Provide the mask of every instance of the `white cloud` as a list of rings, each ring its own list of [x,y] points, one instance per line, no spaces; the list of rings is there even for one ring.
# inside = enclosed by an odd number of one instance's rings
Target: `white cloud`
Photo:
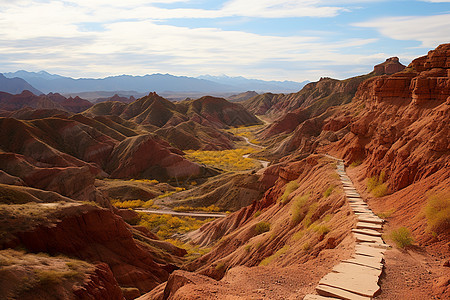
[[[433,47],[439,44],[449,42],[450,40],[450,14],[441,14],[443,15],[427,16],[418,16],[396,17],[382,18],[354,24],[353,25],[361,27],[373,28],[379,31],[383,35],[393,39],[402,40],[409,40],[421,42],[423,47]]]

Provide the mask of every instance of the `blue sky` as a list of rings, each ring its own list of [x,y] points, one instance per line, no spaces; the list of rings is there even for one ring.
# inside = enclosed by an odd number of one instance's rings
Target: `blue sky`
[[[391,1],[379,0],[296,0],[233,0],[215,1],[195,0],[130,0],[126,1],[102,0],[33,1],[29,0],[0,0],[0,72],[9,72],[24,69],[30,71],[46,70],[51,73],[74,77],[101,77],[124,74],[139,75],[158,73],[168,73],[176,75],[197,76],[206,74],[236,76],[269,80],[315,81],[324,76],[342,79],[370,72],[373,66],[392,56],[399,56],[402,63],[407,64],[414,58],[424,55],[439,44],[450,42],[450,0]]]

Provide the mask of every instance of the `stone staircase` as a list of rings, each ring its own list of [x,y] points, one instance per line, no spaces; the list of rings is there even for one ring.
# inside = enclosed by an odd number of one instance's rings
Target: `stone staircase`
[[[382,225],[384,221],[374,214],[355,189],[352,182],[346,173],[343,161],[328,155],[325,156],[335,159],[337,162],[337,172],[339,175],[349,204],[357,218],[358,222],[352,232],[356,240],[355,252],[350,259],[343,260],[333,268],[331,272],[323,277],[316,288],[318,295],[310,294],[305,296],[303,300],[336,299],[350,299],[354,300],[371,299],[380,291],[380,287],[378,283],[383,270],[383,261],[384,253],[388,247],[381,238]]]

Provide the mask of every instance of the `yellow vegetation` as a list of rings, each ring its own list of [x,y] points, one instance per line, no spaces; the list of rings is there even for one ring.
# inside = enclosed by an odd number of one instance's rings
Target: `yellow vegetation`
[[[156,209],[159,207],[155,205],[153,200],[143,201],[139,199],[135,200],[131,200],[121,201],[117,199],[113,199],[115,200],[111,200],[111,204],[116,207],[119,208],[123,209],[132,208],[130,209],[143,207],[146,208],[152,208]]]
[[[404,248],[408,246],[412,245],[413,241],[414,241],[408,228],[404,227],[401,227],[397,229],[392,231],[390,235],[391,238],[396,244],[399,248]]]
[[[200,163],[225,170],[230,171],[240,171],[249,170],[255,168],[259,166],[258,162],[252,159],[248,158],[244,158],[243,155],[249,154],[256,151],[256,150],[250,147],[235,149],[231,150],[215,151],[186,151],[186,158],[192,161]]]
[[[308,211],[308,207],[306,204],[309,198],[309,194],[304,194],[306,195],[298,195],[293,199],[291,208],[291,212],[292,216],[291,217],[291,226],[295,226],[301,222],[305,217]]]
[[[428,225],[428,230],[437,233],[444,232],[450,230],[450,191],[447,191],[436,194],[430,196],[424,210]]]
[[[384,183],[385,179],[385,172],[383,171],[378,175],[380,176],[374,176],[368,179],[367,184],[367,188],[368,190],[373,196],[378,197],[382,197],[386,195],[387,193],[388,187],[386,183]]]
[[[264,221],[260,221],[262,222],[257,223],[255,227],[255,229],[256,235],[257,235],[261,234],[270,230],[270,223]]]
[[[284,193],[282,195],[279,199],[279,202],[283,204],[287,203],[289,195],[299,187],[299,185],[297,181],[290,181],[290,182],[286,184]]]
[[[143,226],[147,228],[151,231],[158,235],[162,239],[167,239],[176,233],[186,233],[195,230],[199,228],[204,224],[208,222],[212,221],[212,219],[200,220],[190,217],[184,216],[180,216],[162,215],[154,214],[140,213],[141,219],[139,225]]]
[[[142,182],[154,184],[158,184],[159,182],[158,180],[152,179],[131,179],[130,181]]]
[[[218,212],[221,210],[220,207],[217,206],[213,204],[207,207],[201,207],[183,206],[178,206],[173,208],[174,211],[194,211],[213,212]]]
[[[290,246],[288,245],[286,245],[284,246],[272,255],[262,260],[259,265],[262,266],[266,266],[287,252],[290,248]]]

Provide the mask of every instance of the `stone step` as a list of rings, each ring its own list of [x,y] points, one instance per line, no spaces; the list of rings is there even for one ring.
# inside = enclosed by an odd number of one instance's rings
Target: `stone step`
[[[319,284],[316,288],[316,291],[321,295],[329,297],[336,297],[340,299],[363,300],[373,299],[370,297],[362,296],[342,289],[328,286]]]
[[[337,265],[332,269],[332,272],[339,273],[345,273],[358,274],[361,276],[365,276],[376,277],[378,281],[380,276],[381,276],[382,270],[380,270],[360,265],[347,263],[341,263]]]
[[[373,297],[380,289],[377,276],[367,277],[369,276],[361,276],[361,274],[343,273],[335,273],[333,272],[326,275],[319,281],[319,285],[324,285],[333,287],[348,291],[356,294],[368,297]]]
[[[383,264],[381,263],[381,259],[378,257],[373,257],[362,255],[355,254],[353,258],[348,259],[341,261],[347,263],[351,263],[364,266],[369,267],[380,270],[384,269],[383,268]]]
[[[303,299],[304,300],[326,300],[339,299],[337,298],[332,297],[328,297],[317,295],[311,294],[307,294]]]
[[[381,231],[382,227],[382,225],[380,224],[371,223],[363,222],[359,222],[356,224],[356,228],[359,229],[370,229],[374,230]]]
[[[382,243],[384,242],[381,237],[374,236],[370,235],[355,233],[352,234],[355,236],[357,242],[368,242],[373,243],[371,242],[378,243]]]
[[[379,257],[383,258],[384,257],[384,253],[386,250],[387,249],[382,249],[369,246],[360,244],[357,244],[355,247],[355,254],[360,255],[370,256],[375,257]]]
[[[358,216],[358,220],[362,222],[378,224],[383,224],[384,220],[379,218],[375,216],[376,217],[362,216]]]
[[[352,232],[360,234],[362,234],[374,236],[381,237],[381,233],[377,231],[369,229],[352,229]]]
[[[372,247],[376,249],[380,249],[385,250],[390,249],[390,246],[388,244],[382,243],[375,243],[363,242],[358,245],[365,246],[367,246]]]

